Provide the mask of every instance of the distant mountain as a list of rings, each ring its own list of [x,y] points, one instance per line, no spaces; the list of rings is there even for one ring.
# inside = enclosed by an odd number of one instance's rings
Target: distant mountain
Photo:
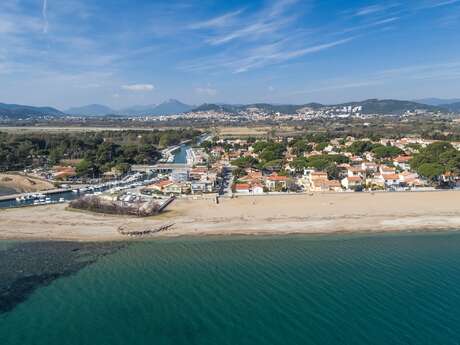
[[[154,108],[154,113],[151,114],[153,115],[168,115],[175,114],[184,113],[191,110],[193,106],[188,105],[174,99],[170,99],[170,100],[164,102],[160,104]]]
[[[138,105],[124,108],[119,110],[115,110],[103,105],[95,104],[79,107],[71,108],[65,111],[66,114],[84,116],[104,116],[108,115],[129,116],[149,116],[178,114],[186,112],[192,109],[194,107],[172,99],[157,105],[153,104],[149,105]]]
[[[460,99],[449,99],[431,98],[427,98],[423,99],[415,100],[413,101],[418,103],[435,106],[439,106],[448,105],[454,103],[459,103],[460,101]]]
[[[211,104],[205,103],[203,104],[190,110],[190,111],[197,112],[206,112],[211,111],[218,112],[233,113],[237,114],[239,110],[240,111],[242,107],[245,107],[243,105],[239,105],[219,104]]]
[[[23,105],[12,104],[8,104],[0,103],[0,116],[16,119],[23,118],[39,116],[60,116],[65,115],[60,111],[51,107],[39,107]]]
[[[460,102],[455,102],[457,103],[453,103],[444,105],[442,106],[453,112],[455,112],[460,113]]]
[[[340,106],[362,106],[362,114],[376,114],[380,115],[389,114],[393,114],[395,115],[404,113],[407,111],[419,110],[436,111],[443,111],[444,109],[439,107],[428,105],[410,101],[387,99],[383,100],[375,99],[364,100],[366,101],[356,102],[350,102],[337,105]]]
[[[153,116],[179,114],[189,112],[210,111],[237,114],[241,112],[259,112],[269,114],[279,113],[284,114],[294,114],[309,109],[318,110],[322,108],[341,107],[345,106],[362,107],[361,114],[392,115],[399,115],[405,113],[406,111],[423,110],[435,112],[456,112],[460,113],[460,101],[438,106],[411,101],[387,99],[381,100],[377,99],[373,99],[357,102],[351,102],[334,105],[325,105],[318,103],[310,103],[298,105],[286,104],[280,104],[258,103],[243,105],[239,104],[208,104],[206,103],[196,107],[185,104],[177,100],[172,99],[157,105],[148,105],[134,106],[120,110],[115,110],[103,105],[95,104],[79,107],[71,108],[63,112],[51,107],[38,107],[22,105],[0,103],[0,117],[6,117],[14,119],[21,118],[27,118],[41,116],[62,116],[66,114],[84,116]],[[433,101],[437,103],[441,100]]]
[[[80,107],[76,107],[70,108],[65,111],[65,113],[70,115],[89,116],[104,116],[110,114],[114,114],[115,112],[114,110],[106,106],[98,104],[90,104],[92,105],[88,105]]]
[[[207,111],[224,112],[228,113],[235,114],[242,111],[262,111],[266,113],[273,113],[294,114],[300,109],[310,107],[308,108],[318,109],[324,106],[324,105],[317,103],[311,103],[303,105],[275,104],[261,103],[257,103],[245,105],[214,104],[208,104],[206,103],[193,109],[194,112]]]
[[[333,105],[325,105],[318,103],[310,103],[299,105],[291,105],[287,104],[283,105],[275,104],[260,103],[245,105],[211,104],[204,104],[191,110],[195,112],[204,111],[224,112],[232,114],[236,114],[242,111],[260,111],[269,114],[277,113],[288,114],[294,114],[306,108],[317,110],[323,108],[350,106],[356,107],[361,105],[363,114],[374,114],[379,115],[398,114],[402,114],[408,111],[418,110],[437,111],[447,111],[446,109],[439,107],[414,102],[408,101],[386,99],[386,100],[370,99],[365,101],[355,102],[351,102]]]

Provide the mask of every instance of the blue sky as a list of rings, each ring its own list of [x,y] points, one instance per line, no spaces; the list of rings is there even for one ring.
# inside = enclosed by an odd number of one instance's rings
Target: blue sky
[[[427,97],[460,98],[460,0],[411,0],[377,1],[339,0],[218,1],[204,0],[177,1],[173,0],[1,0],[0,8],[0,102],[55,106],[59,108],[94,103],[105,104],[117,108],[135,104],[154,104],[169,98],[176,98],[190,104],[209,102],[245,103],[258,102],[289,103],[305,103],[313,101],[328,103],[375,98],[413,99]]]

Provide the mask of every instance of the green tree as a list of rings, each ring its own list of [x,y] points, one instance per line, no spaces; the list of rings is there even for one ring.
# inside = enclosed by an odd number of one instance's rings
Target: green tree
[[[91,162],[85,159],[82,159],[76,166],[76,172],[78,176],[82,177],[87,176],[93,171]]]
[[[418,167],[417,171],[420,175],[433,181],[436,181],[439,177],[441,175],[444,173],[444,168],[441,164],[435,163],[424,163]]]
[[[355,141],[349,146],[348,151],[349,152],[353,153],[355,155],[362,155],[363,153],[371,151],[374,147],[373,143],[369,141]]]
[[[259,163],[258,160],[252,157],[239,157],[231,162],[232,165],[241,168],[247,168],[254,167]]]
[[[396,147],[392,146],[386,146],[380,145],[378,146],[373,148],[372,151],[377,159],[389,158],[393,158],[405,152]]]

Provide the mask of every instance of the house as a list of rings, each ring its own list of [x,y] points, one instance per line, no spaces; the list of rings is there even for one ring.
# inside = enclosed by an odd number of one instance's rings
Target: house
[[[365,176],[366,171],[360,166],[351,166],[347,171],[347,176],[358,176],[362,178]]]
[[[379,174],[374,177],[374,180],[376,184],[389,188],[393,188],[400,187],[401,183],[399,174],[393,173],[387,173],[385,174]]]
[[[327,172],[321,171],[312,171],[314,172],[310,172],[309,177],[310,181],[312,181],[316,179],[327,179],[328,177]]]
[[[395,167],[391,167],[384,165],[380,165],[379,170],[380,173],[383,174],[394,174],[396,173],[396,169]]]
[[[203,177],[202,176],[207,174],[208,172],[208,168],[206,167],[202,167],[196,167],[190,170],[190,171],[189,175],[192,180],[199,180]]]
[[[320,187],[321,183],[319,182],[323,181],[328,180],[328,177],[327,172],[321,171],[310,171],[308,175],[308,183],[307,188],[313,191],[321,191],[322,187]]]
[[[163,193],[166,194],[178,194],[176,195],[183,194],[188,194],[190,191],[190,184],[186,183],[182,183],[174,182],[173,183],[166,185],[163,189]]]
[[[234,184],[234,189],[236,193],[243,194],[250,194],[250,184],[246,183],[238,183]]]
[[[350,190],[358,190],[362,189],[362,185],[363,181],[361,177],[359,176],[348,176],[341,180],[342,187],[343,186],[345,189]]]
[[[264,190],[263,185],[259,183],[256,183],[251,185],[251,193],[255,195],[259,195],[264,194]]]
[[[327,184],[328,184],[330,192],[331,191],[337,192],[341,192],[343,191],[342,186],[340,181],[336,180],[328,180]]]
[[[368,162],[366,161],[361,163],[361,167],[366,173],[371,174],[372,174],[378,171],[378,164],[377,164],[373,162]]]
[[[410,165],[409,163],[412,158],[411,156],[402,156],[400,155],[393,160],[393,163],[395,167],[398,167],[403,170],[410,170]]]
[[[268,176],[266,180],[266,184],[267,188],[271,191],[279,191],[287,188],[287,184],[288,178],[287,176],[282,176],[275,173],[274,173],[269,176]]]
[[[202,180],[198,181],[192,181],[191,184],[191,190],[192,194],[208,193],[212,193],[214,190],[214,182],[206,180]]]
[[[405,172],[399,174],[400,180],[400,184],[404,186],[413,187],[417,187],[424,186],[424,182],[422,181],[417,173],[407,172],[409,171],[403,171]]]
[[[239,180],[246,182],[260,182],[263,180],[263,176],[261,172],[255,170],[249,169],[245,172],[247,172],[247,175],[244,176],[239,178]]]
[[[342,187],[340,181],[336,180],[320,179],[313,179],[311,183],[310,190],[316,192],[327,192],[332,191],[337,192],[342,191]]]

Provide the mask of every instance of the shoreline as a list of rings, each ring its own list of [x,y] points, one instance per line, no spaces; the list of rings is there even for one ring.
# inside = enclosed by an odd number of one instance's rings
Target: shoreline
[[[278,239],[302,237],[323,239],[341,236],[345,239],[364,237],[391,235],[399,236],[400,235],[438,235],[456,234],[460,233],[460,228],[448,228],[444,229],[436,228],[429,228],[425,229],[385,230],[336,231],[318,232],[272,232],[268,233],[263,231],[242,233],[231,232],[213,233],[209,233],[179,234],[175,233],[168,236],[163,235],[151,236],[147,236],[139,238],[132,238],[124,236],[121,238],[80,239],[64,238],[14,237],[7,237],[9,238],[0,237],[0,242],[4,242],[20,243],[24,242],[31,243],[40,243],[44,242],[51,243],[80,243],[84,244],[99,243],[128,244],[152,241],[187,240],[220,240],[267,239],[277,238]]]
[[[119,234],[117,230],[120,226],[135,230],[157,227],[169,223],[174,223],[174,227],[166,232],[145,236],[140,239],[153,239],[198,236],[266,236],[348,234],[370,234],[379,233],[460,231],[460,190],[442,194],[435,191],[419,193],[329,193],[308,195],[293,195],[247,196],[230,199],[223,198],[218,205],[207,199],[191,200],[178,199],[163,213],[154,217],[136,218],[66,210],[66,205],[52,205],[29,208],[3,210],[0,214],[0,239],[9,240],[112,241],[126,241],[139,240]]]

